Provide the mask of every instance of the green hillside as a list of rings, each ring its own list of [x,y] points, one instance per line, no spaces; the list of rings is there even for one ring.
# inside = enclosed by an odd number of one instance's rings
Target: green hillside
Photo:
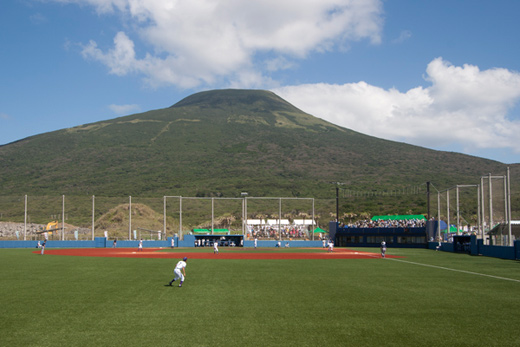
[[[389,191],[424,185],[429,180],[442,189],[453,185],[478,183],[481,175],[506,173],[506,164],[456,153],[441,152],[401,143],[374,138],[332,124],[301,111],[271,92],[256,90],[217,90],[193,94],[170,107],[37,135],[0,147],[0,196],[36,195],[121,196],[137,196],[160,197],[168,195],[238,197],[243,190],[251,196],[282,196],[330,199],[335,197],[335,185],[330,182],[342,182],[348,189],[362,191]],[[392,205],[378,200],[374,201],[343,202],[345,209],[356,209],[380,214],[393,212]],[[401,210],[408,206],[415,213],[425,213],[424,195],[403,198]],[[520,166],[511,165],[512,191],[519,191]],[[518,205],[518,195],[513,195],[513,208]]]

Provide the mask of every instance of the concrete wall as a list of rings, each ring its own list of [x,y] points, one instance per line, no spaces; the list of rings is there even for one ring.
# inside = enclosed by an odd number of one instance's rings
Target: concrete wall
[[[94,241],[69,241],[49,240],[46,244],[46,248],[111,248],[113,245],[113,240],[108,240],[103,237],[96,237]],[[0,248],[37,248],[38,241],[0,241]],[[281,243],[282,248],[288,242],[290,247],[298,248],[313,247],[322,247],[321,241],[287,241],[283,240]],[[159,241],[143,240],[143,248],[167,248],[171,247],[171,237],[166,240]],[[183,240],[179,240],[178,237],[174,238],[174,247],[194,247],[195,235],[185,235]],[[139,240],[117,240],[117,248],[138,248]],[[274,240],[258,240],[258,247],[276,247],[278,241]],[[254,247],[254,241],[244,241],[244,247]]]
[[[520,258],[517,257],[518,253],[517,250],[520,249],[520,243],[515,240],[515,246],[512,247],[508,246],[499,246],[479,245],[478,251],[480,255],[497,258],[504,259],[515,260]]]
[[[520,260],[520,240],[514,242],[514,246],[497,246],[483,245],[483,241],[481,239],[477,239],[474,235],[471,238],[471,243],[470,250],[469,254],[474,255],[478,255],[498,258],[503,259],[516,260]],[[443,242],[441,245],[440,251],[455,252],[456,250],[453,243],[449,243]],[[428,249],[435,249],[439,242],[428,242]]]

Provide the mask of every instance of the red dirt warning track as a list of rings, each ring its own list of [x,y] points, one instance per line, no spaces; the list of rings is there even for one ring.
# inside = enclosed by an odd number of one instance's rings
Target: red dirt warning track
[[[190,252],[189,249],[176,249],[169,252],[159,248],[146,248],[139,253],[135,248],[78,248],[76,249],[46,249],[44,254],[49,255],[84,256],[95,257],[147,258],[157,258],[172,259],[181,258],[185,256],[193,259],[370,259],[381,258],[380,253],[375,253],[356,251],[345,249],[337,249],[332,252],[322,251],[324,252],[287,252],[287,250],[277,252],[270,249],[269,252],[265,252],[261,249],[233,249],[233,252],[221,252],[217,255],[213,254],[212,249],[207,252]],[[401,258],[397,256],[386,255],[387,258]],[[39,253],[39,251],[35,251],[32,253]]]

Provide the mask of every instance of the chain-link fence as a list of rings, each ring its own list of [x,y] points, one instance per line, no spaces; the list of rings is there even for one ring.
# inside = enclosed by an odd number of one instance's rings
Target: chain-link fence
[[[257,231],[260,238],[260,232],[267,233],[271,239],[314,239],[313,229],[318,227],[321,219],[323,225],[328,225],[334,204],[334,199],[292,198],[279,197],[269,198],[244,197],[240,198],[209,198],[169,196],[159,197],[144,197],[64,196],[28,196],[0,196],[0,240],[41,240],[45,239],[64,240],[92,240],[96,237],[106,237],[110,239],[131,240],[138,239],[151,240],[164,239],[176,235],[181,237],[199,228],[213,234],[223,230],[229,233],[246,235],[252,239]],[[253,222],[260,219],[263,221],[258,224]]]

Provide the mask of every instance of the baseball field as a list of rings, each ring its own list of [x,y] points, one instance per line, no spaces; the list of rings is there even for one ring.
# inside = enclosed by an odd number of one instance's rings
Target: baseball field
[[[43,256],[35,249],[0,249],[0,345],[5,346],[455,346],[520,346],[520,264],[516,261],[441,252],[423,249],[388,249],[386,258],[381,260],[377,249],[335,249],[332,254],[320,249],[223,249],[215,256],[212,249],[144,249],[143,253],[133,249],[47,249]],[[188,257],[185,282],[182,288],[166,286],[172,278],[175,265],[184,256]]]

